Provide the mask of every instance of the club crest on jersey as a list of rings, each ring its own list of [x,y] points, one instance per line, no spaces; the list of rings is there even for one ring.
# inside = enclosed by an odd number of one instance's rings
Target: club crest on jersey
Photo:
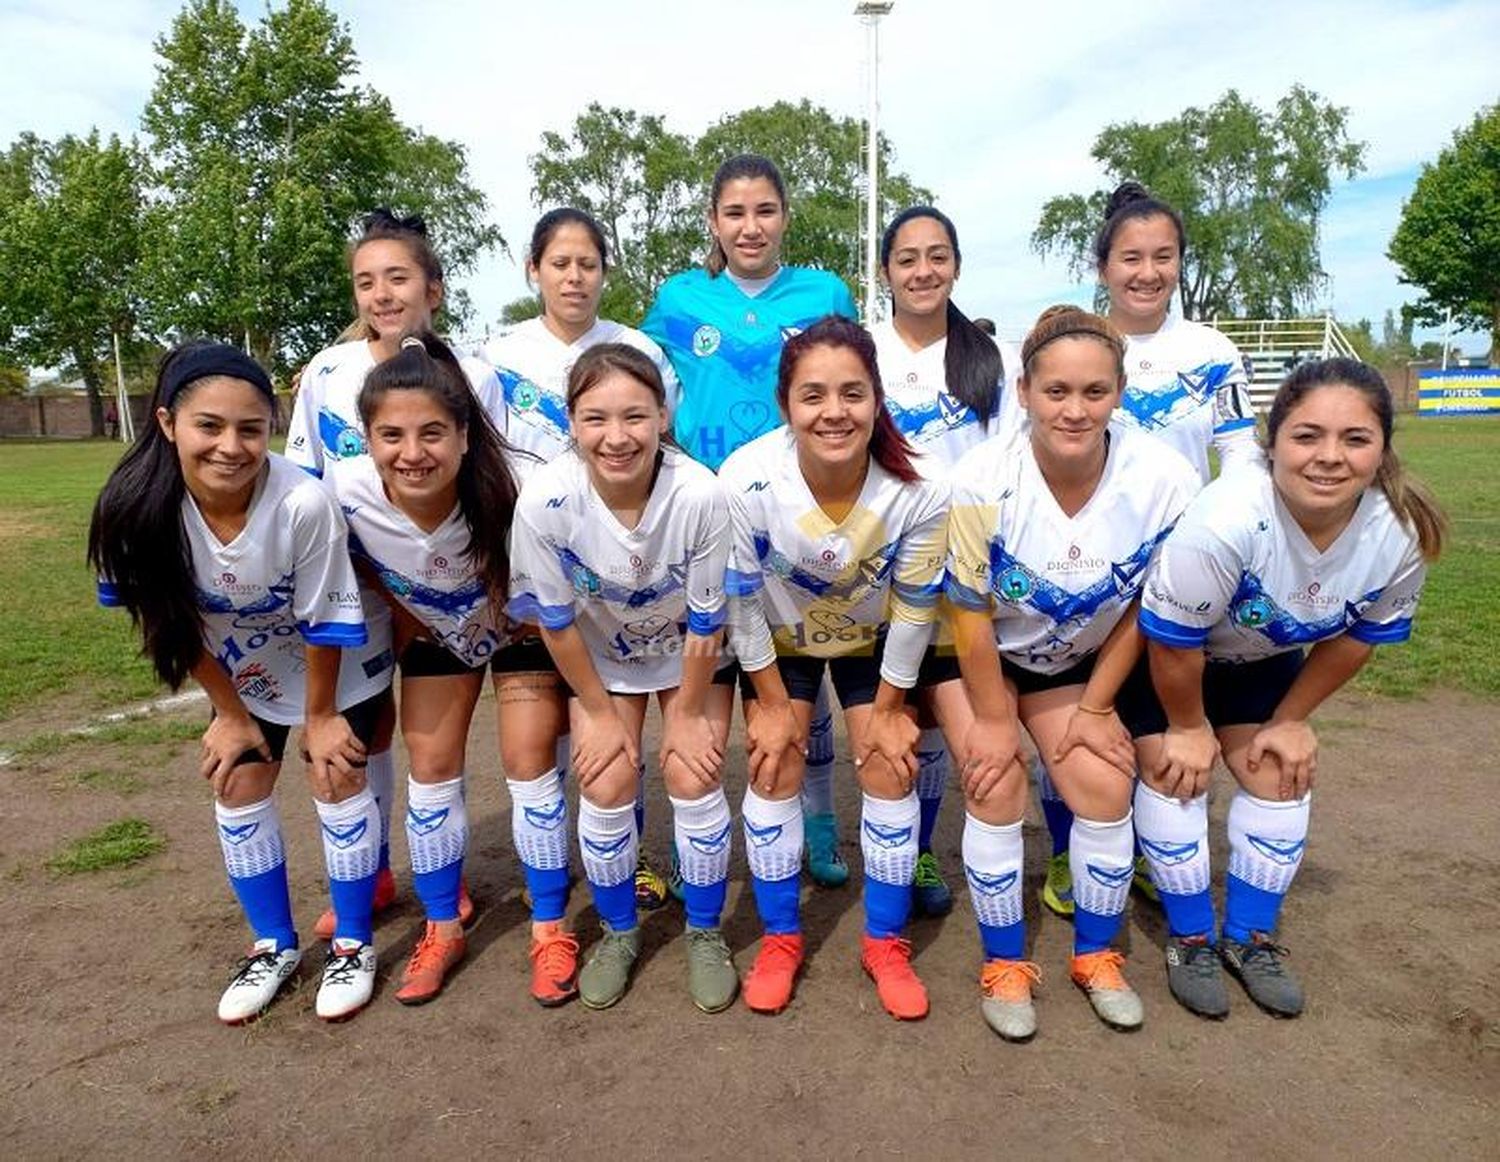
[[[523,816],[530,825],[542,831],[554,831],[562,825],[566,814],[566,801],[560,797],[551,808],[543,808],[528,806],[523,808]]]
[[[1247,628],[1258,629],[1270,622],[1274,614],[1274,608],[1269,600],[1264,597],[1255,597],[1243,601],[1233,608],[1233,616],[1236,623]]]
[[[886,849],[894,849],[907,843],[911,837],[913,829],[909,826],[903,827],[892,827],[865,820],[864,825],[865,833],[880,847]]]
[[[690,846],[695,850],[706,855],[715,855],[724,851],[728,844],[732,824],[726,823],[722,830],[714,835],[704,837],[696,836],[688,836]]]
[[[522,379],[515,386],[511,401],[516,410],[528,411],[537,407],[540,401],[541,395],[540,388],[530,380]]]
[[[1012,567],[1003,571],[995,579],[994,590],[1002,599],[1012,602],[1020,602],[1031,594],[1033,587],[1032,579],[1026,571],[1018,567]]]
[[[359,841],[365,834],[368,829],[368,822],[364,819],[359,819],[349,826],[344,828],[332,826],[326,822],[322,824],[323,832],[333,846],[339,849],[347,849]]]
[[[1193,858],[1199,850],[1199,840],[1181,843],[1155,842],[1140,837],[1139,842],[1141,847],[1154,861],[1168,866],[1182,864]]]
[[[582,837],[582,844],[590,853],[602,860],[611,860],[619,857],[634,836],[631,831],[617,838],[601,841],[588,837]]]
[[[1134,874],[1134,865],[1130,864],[1123,867],[1105,867],[1090,863],[1085,866],[1091,879],[1107,889],[1115,890],[1127,886]]]
[[[420,835],[429,834],[441,828],[446,821],[450,812],[450,808],[444,807],[425,812],[418,808],[409,806],[407,816],[407,826],[408,830]]]
[[[692,337],[692,348],[694,355],[700,358],[705,358],[714,354],[719,348],[721,341],[721,335],[717,328],[708,324],[698,327]]]
[[[949,427],[962,426],[967,420],[971,410],[967,404],[945,392],[940,392],[938,396],[938,402],[942,418]]]
[[[966,867],[966,877],[974,891],[985,896],[997,896],[1011,889],[1016,883],[1019,873],[1014,870],[991,876]]]
[[[780,337],[783,344],[802,332],[804,328],[793,325],[780,326]]]
[[[597,574],[587,567],[582,565],[576,565],[572,571],[572,585],[576,593],[582,596],[595,596],[600,593],[602,587],[600,579]]]
[[[766,847],[775,842],[783,832],[783,824],[772,824],[762,828],[757,827],[745,820],[744,827],[748,841],[755,847]]]
[[[234,825],[220,824],[219,829],[223,840],[230,845],[237,846],[244,844],[258,832],[260,824],[257,820],[243,825]]]
[[[1271,861],[1281,865],[1289,865],[1297,863],[1301,859],[1305,845],[1305,839],[1293,840],[1283,840],[1246,834],[1248,841],[1257,851]]]

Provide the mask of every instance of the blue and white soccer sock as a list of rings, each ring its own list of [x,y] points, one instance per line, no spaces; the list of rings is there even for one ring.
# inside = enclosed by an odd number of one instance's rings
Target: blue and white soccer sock
[[[1054,857],[1069,849],[1073,818],[1073,814],[1055,786],[1041,757],[1037,755],[1033,757],[1031,768],[1038,792],[1039,801],[1052,844],[1052,853]]]
[[[461,776],[435,784],[423,784],[409,778],[406,829],[413,876],[413,885],[429,920],[441,923],[458,919],[463,864],[468,836],[468,825],[463,788],[464,780]]]
[[[269,797],[244,807],[231,807],[215,802],[215,814],[224,862],[230,882],[257,940],[275,938],[279,951],[298,947],[298,940],[293,920],[279,815],[273,799]]]
[[[377,876],[380,866],[381,836],[380,808],[369,785],[355,795],[338,803],[316,802],[332,904],[336,920],[334,939],[354,940],[361,944],[373,944],[372,910]]]
[[[919,763],[916,786],[920,815],[918,842],[919,853],[931,851],[931,842],[942,800],[951,773],[951,763],[945,740],[940,728],[932,727],[921,730],[915,753]]]
[[[571,762],[571,734],[566,732],[558,736],[554,748],[554,766],[560,776],[565,779]]]
[[[1235,941],[1248,942],[1256,931],[1269,935],[1276,931],[1281,904],[1302,862],[1309,828],[1311,793],[1292,801],[1270,801],[1254,797],[1241,790],[1232,799],[1227,819],[1230,853],[1226,889],[1224,934]]]
[[[806,815],[823,815],[832,816],[835,812],[834,797],[834,770],[835,756],[833,722],[826,682],[820,685],[810,721],[804,776],[801,793],[802,809]]]
[[[366,771],[367,786],[375,798],[379,815],[379,869],[384,870],[390,867],[389,853],[391,821],[394,798],[394,779],[395,769],[393,753],[391,748],[368,756]]]
[[[602,807],[580,798],[578,828],[583,866],[599,917],[614,931],[630,931],[637,923],[634,890],[634,879],[638,850],[638,836],[634,818],[635,806],[634,802],[611,808]]]
[[[799,903],[800,873],[804,842],[804,819],[802,805],[797,796],[776,800],[762,798],[748,786],[742,807],[747,856],[758,913],[767,934],[792,934],[800,931]]]
[[[1134,872],[1134,835],[1131,814],[1128,810],[1123,819],[1113,822],[1094,821],[1075,816],[1071,827],[1069,848],[1074,900],[1075,956],[1107,949],[1119,931]]]
[[[637,773],[637,793],[633,807],[633,815],[638,841],[644,839],[646,791],[645,779],[646,775],[646,767],[643,760],[638,764]]]
[[[725,905],[731,848],[732,819],[723,788],[716,788],[698,799],[670,798],[673,813],[675,842],[683,884],[683,901],[688,925],[699,928],[718,928]]]
[[[861,845],[864,862],[864,896],[866,933],[875,938],[899,937],[905,928],[911,908],[911,889],[918,852],[917,833],[920,821],[920,810],[916,794],[913,790],[901,799],[887,800],[863,794],[861,829]]]
[[[561,921],[565,914],[569,891],[568,870],[568,814],[561,773],[555,767],[533,780],[506,780],[512,803],[512,836],[532,903],[533,922]]]
[[[1023,959],[1025,935],[1022,877],[1024,850],[1021,821],[999,825],[986,823],[968,812],[962,839],[963,860],[985,959]]]
[[[1208,797],[1206,793],[1184,803],[1159,793],[1140,780],[1134,796],[1134,816],[1139,845],[1148,862],[1173,937],[1205,937],[1212,943],[1215,939],[1215,916],[1210,890],[1211,869],[1208,836]]]

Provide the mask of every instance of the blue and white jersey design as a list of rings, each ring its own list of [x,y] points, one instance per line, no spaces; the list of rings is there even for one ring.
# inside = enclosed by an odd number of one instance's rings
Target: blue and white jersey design
[[[425,532],[388,499],[373,460],[369,456],[332,462],[325,478],[333,485],[349,528],[350,555],[369,564],[384,590],[426,628],[435,640],[471,669],[484,664],[496,650],[509,644],[502,612],[491,601],[467,551],[471,533],[458,506],[432,533]]]
[[[368,618],[348,552],[346,527],[332,494],[285,458],[273,453],[253,495],[245,526],[229,544],[221,543],[207,525],[191,495],[184,496],[180,514],[191,552],[198,606],[204,620],[206,649],[218,659],[250,713],[272,723],[295,725],[303,720],[306,700],[304,644],[343,648],[335,705],[342,711],[373,696],[390,684],[392,664],[388,615],[382,607]],[[119,605],[113,586],[104,578],[97,586],[101,605]]]
[[[948,487],[941,479],[903,483],[871,460],[860,497],[845,518],[834,522],[817,503],[800,470],[793,435],[786,427],[768,433],[730,456],[719,473],[728,498],[735,539],[729,584],[733,608],[733,647],[744,668],[753,672],[769,666],[778,654],[830,658],[872,651],[881,632],[888,631],[881,676],[893,686],[912,688],[923,653],[931,640],[943,578]]]
[[[1154,555],[1199,485],[1190,464],[1158,440],[1112,422],[1104,471],[1088,503],[1071,517],[1062,511],[1040,470],[1029,437],[987,443],[965,456],[953,470],[946,594],[958,608],[993,614],[996,643],[1002,655],[1016,666],[1045,675],[1062,672],[1098,650],[1140,590]]]
[[[1125,360],[1126,384],[1116,419],[1159,437],[1171,445],[1195,467],[1203,484],[1209,480],[1208,447],[1218,447],[1221,472],[1243,464],[1259,464],[1263,459],[1255,437],[1255,421],[1243,360],[1234,343],[1214,328],[1169,314],[1161,329],[1149,335],[1127,336]]]
[[[523,487],[513,527],[510,616],[557,631],[576,622],[604,686],[613,693],[644,693],[674,688],[681,682],[681,652],[685,633],[710,636],[725,622],[725,576],[731,543],[724,495],[715,476],[676,448],[664,448],[655,484],[637,526],[627,529],[593,490],[587,467],[572,449],[537,470]]]
[[[1019,353],[1011,344],[999,343],[1005,373],[987,422],[972,408],[947,392],[945,364],[947,336],[919,350],[912,351],[896,330],[893,321],[884,320],[871,327],[888,412],[898,428],[915,448],[935,458],[945,471],[957,462],[967,451],[988,439],[1006,436],[1017,429],[1025,415],[1018,403],[1017,383],[1021,367]]]
[[[314,475],[321,476],[327,462],[366,455],[369,449],[356,403],[366,377],[377,364],[367,341],[357,340],[332,346],[316,355],[305,367],[295,399],[285,447],[286,457]],[[500,385],[492,368],[471,356],[460,356],[460,363],[483,408],[504,432]]]
[[[1144,588],[1140,619],[1142,631],[1155,640],[1181,648],[1203,648],[1212,660],[1252,661],[1345,634],[1371,645],[1406,641],[1427,570],[1414,534],[1400,522],[1380,488],[1368,487],[1349,524],[1327,550],[1319,552],[1309,541],[1277,495],[1269,470],[1265,467],[1216,479],[1193,501],[1169,539]]]
[[[830,313],[857,319],[857,309],[845,284],[829,272],[783,266],[760,293],[750,297],[727,273],[712,278],[704,269],[676,274],[663,285],[641,328],[666,351],[681,384],[674,429],[677,442],[695,459],[717,469],[730,453],[782,423],[774,396],[780,355],[784,341]]]
[[[624,343],[647,354],[661,371],[670,408],[679,396],[675,371],[661,348],[642,332],[610,320],[598,319],[591,329],[569,344],[549,330],[542,318],[533,318],[510,328],[485,344],[478,354],[495,369],[503,396],[505,417],[502,429],[511,445],[536,457],[516,457],[517,466],[523,475],[529,475],[539,463],[548,462],[571,446],[566,404],[566,381],[573,365],[583,352],[600,343]]]

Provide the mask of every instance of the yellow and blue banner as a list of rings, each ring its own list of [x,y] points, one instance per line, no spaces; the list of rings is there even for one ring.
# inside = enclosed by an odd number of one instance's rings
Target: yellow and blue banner
[[[1500,368],[1465,368],[1419,372],[1418,391],[1418,415],[1426,416],[1500,415]]]

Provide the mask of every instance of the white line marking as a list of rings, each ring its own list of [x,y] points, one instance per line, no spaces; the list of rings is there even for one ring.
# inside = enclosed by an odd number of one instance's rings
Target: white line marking
[[[207,697],[201,689],[192,689],[106,714],[93,722],[78,726],[63,732],[68,736],[87,737],[98,733],[106,727],[117,723],[178,709],[204,701]],[[0,751],[0,769],[14,764],[15,758],[14,752]]]

